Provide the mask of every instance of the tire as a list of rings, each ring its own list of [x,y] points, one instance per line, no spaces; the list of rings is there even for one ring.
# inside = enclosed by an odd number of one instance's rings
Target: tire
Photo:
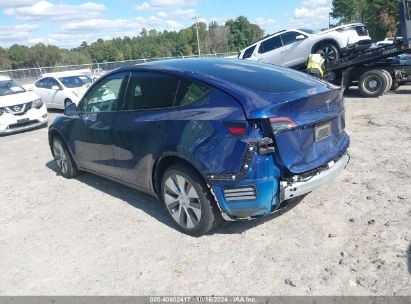
[[[393,83],[393,79],[391,75],[388,71],[384,70],[381,71],[385,74],[388,81],[388,85],[384,93],[385,94],[389,92],[391,87],[392,87]]]
[[[360,77],[358,86],[361,94],[365,97],[378,97],[384,94],[387,89],[389,85],[389,80],[386,74],[381,70],[371,70],[366,72]]]
[[[69,179],[74,177],[78,175],[78,171],[76,166],[73,161],[71,155],[66,146],[64,142],[57,136],[56,135],[53,139],[52,145],[53,153],[54,158],[60,170],[61,175],[64,177]]]
[[[192,236],[202,236],[217,226],[221,221],[221,215],[217,207],[217,205],[206,184],[197,172],[187,165],[181,164],[177,164],[169,167],[163,175],[161,185],[161,198],[170,216],[180,231]]]
[[[338,61],[340,58],[340,54],[339,50],[335,44],[331,43],[324,43],[318,47],[315,53],[320,54],[327,64],[328,63],[332,63]]]

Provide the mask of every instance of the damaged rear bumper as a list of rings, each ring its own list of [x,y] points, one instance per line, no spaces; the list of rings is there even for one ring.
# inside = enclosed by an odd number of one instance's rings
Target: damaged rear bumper
[[[287,180],[280,180],[280,202],[304,195],[330,182],[338,176],[345,168],[349,161],[349,156],[345,154],[337,161],[332,161],[328,163],[326,168],[312,175],[302,177],[301,175],[296,175]]]

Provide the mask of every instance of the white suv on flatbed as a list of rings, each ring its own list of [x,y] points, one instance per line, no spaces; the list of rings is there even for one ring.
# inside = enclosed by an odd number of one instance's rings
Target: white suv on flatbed
[[[315,53],[319,53],[328,62],[334,62],[344,55],[357,50],[363,50],[371,47],[371,39],[368,32],[363,24],[350,24],[322,31],[317,31],[305,29],[285,30],[266,37],[246,48],[239,53],[239,59],[245,59],[280,65],[287,67],[298,67],[304,65],[309,55]]]
[[[39,96],[32,92],[27,91],[18,83],[14,80],[6,76],[0,76],[0,135],[12,133],[38,127],[47,124],[48,122],[47,110],[45,105],[39,97]]]

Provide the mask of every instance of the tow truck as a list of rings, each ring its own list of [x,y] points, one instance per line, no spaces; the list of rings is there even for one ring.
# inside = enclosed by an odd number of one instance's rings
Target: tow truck
[[[411,65],[396,63],[389,59],[402,54],[411,53],[411,0],[398,0],[400,13],[400,24],[401,34],[402,39],[395,38],[392,45],[370,48],[362,52],[356,53],[325,66],[324,79],[335,84],[343,86],[348,89],[352,84],[357,84],[361,94],[366,97],[377,97],[386,93],[390,90],[396,89],[401,83],[411,80]]]

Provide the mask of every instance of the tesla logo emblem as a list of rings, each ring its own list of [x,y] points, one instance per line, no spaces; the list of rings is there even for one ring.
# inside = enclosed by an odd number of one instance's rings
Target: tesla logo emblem
[[[20,111],[20,107],[19,106],[15,106],[14,105],[13,110],[16,112]]]

